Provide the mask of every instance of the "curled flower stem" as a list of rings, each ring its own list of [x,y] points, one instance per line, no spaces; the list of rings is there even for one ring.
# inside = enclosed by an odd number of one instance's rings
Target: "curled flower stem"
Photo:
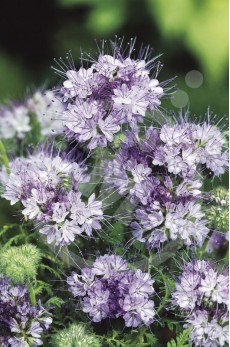
[[[2,162],[6,169],[6,171],[9,175],[10,171],[9,166],[9,162],[8,157],[6,152],[5,147],[2,141],[0,139],[0,155]]]

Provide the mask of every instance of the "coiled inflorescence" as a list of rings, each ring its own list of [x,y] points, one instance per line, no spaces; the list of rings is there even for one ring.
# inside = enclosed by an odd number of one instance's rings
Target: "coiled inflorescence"
[[[106,174],[105,179],[108,184],[117,190],[120,194],[128,196],[135,209],[135,220],[131,225],[135,237],[142,242],[147,242],[147,248],[156,248],[169,239],[181,238],[186,245],[197,244],[201,246],[208,233],[208,229],[206,225],[207,220],[201,220],[204,216],[199,199],[201,198],[201,189],[204,177],[204,169],[211,171],[213,175],[220,175],[227,169],[227,153],[224,149],[225,142],[219,130],[208,124],[198,125],[194,123],[182,122],[183,123],[170,126],[165,124],[160,130],[149,127],[142,136],[139,130],[127,132],[124,141],[120,143],[120,151],[116,152],[114,159],[105,165]]]
[[[149,325],[153,322],[155,313],[154,303],[150,298],[154,292],[153,281],[148,273],[144,273],[140,270],[130,270],[126,261],[119,256],[113,255],[105,255],[97,258],[91,267],[82,269],[81,276],[74,272],[67,280],[70,287],[69,289],[75,297],[80,297],[83,312],[87,312],[94,322],[99,322],[104,319],[109,318],[114,318],[123,317],[126,327],[136,327],[142,324]]]
[[[4,347],[15,347],[38,346],[43,345],[42,338],[42,334],[46,332],[52,322],[52,319],[47,311],[41,306],[35,307],[30,304],[27,289],[23,286],[15,285],[11,285],[9,280],[6,277],[0,276],[0,345]]]
[[[35,124],[39,125],[36,130],[40,130],[40,135],[45,136],[59,135],[63,134],[64,128],[60,119],[66,107],[55,96],[54,91],[41,91],[37,90],[34,94],[29,97],[22,102],[9,103],[0,107],[0,120],[1,124],[0,133],[0,139],[16,139],[20,141],[27,137],[31,137],[31,131],[34,131]]]
[[[193,262],[189,263],[185,266],[182,274],[178,282],[176,282],[176,290],[172,293],[173,303],[180,307],[181,311],[186,315],[186,327],[191,327],[190,342],[196,346],[207,347],[211,346],[216,347],[221,346],[225,346],[229,339],[228,332],[228,312],[229,290],[229,276],[227,270],[220,274],[209,262],[202,260],[194,260]]]
[[[95,193],[88,198],[83,199],[79,189],[80,184],[89,181],[89,177],[84,166],[59,155],[48,154],[43,151],[28,158],[18,158],[10,164],[11,171],[3,196],[13,204],[19,201],[24,205],[22,212],[25,217],[33,221],[38,227],[40,233],[46,235],[48,244],[54,242],[58,245],[62,246],[67,245],[74,241],[75,237],[84,233],[86,236],[91,237],[93,230],[101,230],[100,222],[103,218],[102,202],[95,200]]]
[[[138,122],[142,122],[146,114],[146,112],[158,108],[161,103],[160,100],[165,93],[163,89],[163,84],[159,83],[156,78],[159,70],[159,63],[155,63],[156,58],[151,58],[151,52],[147,47],[137,59],[132,58],[133,54],[133,43],[127,52],[121,50],[116,42],[111,42],[112,51],[111,54],[105,53],[105,44],[97,59],[93,60],[89,57],[90,66],[86,68],[82,66],[78,71],[71,60],[70,69],[61,61],[61,70],[54,69],[64,78],[63,87],[57,92],[67,106],[67,110],[63,114],[63,123],[65,127],[67,136],[80,142],[86,144],[87,148],[91,150],[100,147],[106,147],[108,142],[112,142],[115,134],[119,132],[120,128],[124,124],[132,126]]]

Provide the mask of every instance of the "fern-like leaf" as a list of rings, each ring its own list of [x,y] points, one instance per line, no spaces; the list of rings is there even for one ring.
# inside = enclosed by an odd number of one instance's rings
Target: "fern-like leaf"
[[[189,347],[189,337],[191,329],[185,329],[177,338],[176,336],[176,340],[174,339],[167,343],[167,347]]]

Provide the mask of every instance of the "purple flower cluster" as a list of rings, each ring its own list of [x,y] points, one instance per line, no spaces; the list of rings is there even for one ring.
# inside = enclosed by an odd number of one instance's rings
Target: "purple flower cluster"
[[[47,331],[52,322],[52,319],[46,310],[42,306],[36,307],[32,306],[29,301],[27,289],[23,286],[11,285],[9,280],[5,277],[0,276],[0,345],[3,347],[15,347],[38,346],[42,345],[43,343],[41,338],[43,333]]]
[[[65,110],[63,103],[57,99],[52,91],[37,91],[26,101],[26,105],[30,113],[33,113],[36,117],[37,121],[39,122],[41,131],[41,135],[45,136],[52,135],[56,135],[63,134],[64,128],[61,120],[63,111]]]
[[[175,174],[179,174],[180,176],[189,178],[193,177],[197,170],[197,166],[200,164],[205,166],[210,172],[216,176],[223,174],[226,170],[228,166],[228,152],[223,150],[225,141],[219,129],[212,125],[205,123],[201,125],[200,124],[188,123],[186,122],[181,124],[177,124],[173,126],[165,125],[161,128],[160,134],[160,138],[163,143],[157,150],[154,157],[153,164],[163,166],[161,165],[166,165],[169,172]]]
[[[142,122],[146,112],[155,109],[161,104],[160,100],[164,94],[163,85],[156,79],[159,68],[156,67],[160,64],[155,63],[155,58],[151,58],[149,49],[143,50],[142,55],[137,59],[132,59],[133,48],[132,44],[127,54],[122,52],[120,47],[116,43],[112,43],[112,51],[111,55],[100,52],[98,59],[92,61],[92,66],[85,68],[83,66],[77,71],[73,65],[69,71],[58,71],[65,80],[62,87],[59,92],[62,96],[63,101],[67,106],[67,110],[63,114],[63,123],[66,129],[67,136],[80,142],[87,144],[87,148],[91,150],[100,147],[106,147],[108,142],[113,142],[114,134],[118,133],[122,124],[126,124],[132,126],[138,122]],[[151,70],[154,70],[152,78],[150,75]]]
[[[0,138],[3,139],[11,139],[15,137],[19,139],[23,139],[24,138],[26,133],[27,133],[32,130],[30,122],[29,111],[25,105],[21,104],[12,104],[7,107],[8,106],[4,106],[0,107],[0,120],[1,124],[0,131]]]
[[[192,329],[190,336],[191,343],[198,347],[214,347],[223,346],[228,343],[228,312],[229,290],[229,276],[227,272],[221,273],[217,272],[210,263],[203,260],[196,260],[186,265],[181,276],[179,281],[176,284],[176,290],[172,293],[173,303],[178,306],[186,315],[186,327],[191,327]]]
[[[149,325],[153,322],[155,313],[154,307],[154,303],[150,298],[154,291],[153,286],[153,281],[148,273],[144,273],[140,270],[130,270],[126,261],[119,256],[113,255],[105,255],[97,258],[91,267],[82,269],[81,276],[74,272],[68,277],[67,281],[70,286],[70,290],[75,297],[82,297],[81,302],[82,310],[88,314],[94,322],[99,322],[106,318],[112,318],[123,317],[126,327],[136,327],[142,324]]]
[[[40,92],[42,91],[36,91],[33,95],[22,103],[14,103],[0,107],[0,119],[1,123],[0,134],[0,138],[5,139],[11,139],[15,138],[22,139],[32,130],[32,118],[35,117],[40,126],[40,132],[42,136],[63,134],[64,129],[61,120],[61,116],[65,108],[62,102],[57,99],[52,91]]]
[[[86,173],[86,168],[82,165],[72,161],[59,155],[48,155],[44,151],[26,158],[18,158],[10,164],[11,171],[3,196],[13,204],[20,201],[24,208],[22,212],[25,217],[35,222],[39,229],[40,233],[46,235],[48,244],[54,242],[59,246],[68,245],[73,242],[76,236],[84,233],[89,237],[91,237],[93,230],[101,230],[100,222],[103,218],[102,202],[95,200],[95,193],[88,198],[84,199],[79,190],[80,183],[89,182],[89,177]]]
[[[131,202],[135,207],[135,220],[131,225],[135,237],[142,242],[147,242],[147,248],[157,248],[164,242],[170,239],[174,240],[178,238],[182,239],[185,245],[197,244],[201,246],[209,231],[206,225],[207,221],[202,219],[204,215],[201,208],[201,189],[203,181],[203,174],[204,168],[211,170],[214,175],[219,175],[227,169],[227,152],[223,152],[224,141],[219,130],[212,126],[205,123],[201,125],[185,122],[171,126],[165,124],[160,130],[150,127],[146,130],[143,136],[139,134],[137,128],[132,132],[127,132],[124,142],[120,144],[120,151],[116,152],[113,160],[105,163],[105,180],[109,186],[117,190],[119,194],[128,196]]]

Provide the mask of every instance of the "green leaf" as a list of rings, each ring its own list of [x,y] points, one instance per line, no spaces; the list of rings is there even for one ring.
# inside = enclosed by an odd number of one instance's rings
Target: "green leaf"
[[[177,340],[173,339],[171,341],[167,343],[167,347],[189,347],[189,337],[191,329],[187,329],[183,331],[176,339]]]
[[[62,277],[58,271],[53,268],[52,268],[49,266],[44,264],[40,264],[39,267],[41,269],[47,270],[51,273],[56,277],[60,279],[62,278]]]
[[[55,306],[59,308],[65,303],[62,299],[56,296],[53,296],[53,297],[49,299],[46,303],[47,306]]]
[[[52,295],[53,295],[53,292],[51,288],[51,285],[41,280],[37,280],[36,283],[35,288],[34,286],[34,291],[35,295],[39,295],[45,291],[47,294]]]
[[[146,333],[145,335],[148,343],[152,346],[155,346],[156,343],[158,343],[158,340],[154,335],[150,333]]]

